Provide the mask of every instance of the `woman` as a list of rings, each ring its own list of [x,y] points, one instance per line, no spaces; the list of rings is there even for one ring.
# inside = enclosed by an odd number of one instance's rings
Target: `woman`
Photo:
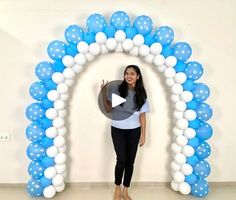
[[[116,107],[112,108],[111,99],[111,91],[107,96],[107,83],[105,84],[103,79],[101,87],[103,100],[103,104],[106,112],[112,112],[112,122],[111,133],[115,151],[116,152],[117,160],[115,168],[115,183],[116,185],[114,195],[114,200],[120,200],[122,197],[126,200],[131,200],[128,191],[130,184],[133,172],[133,166],[135,159],[138,145],[143,146],[145,142],[146,130],[146,118],[145,113],[149,112],[149,108],[148,104],[146,100],[147,96],[144,86],[141,72],[138,66],[134,65],[130,65],[125,68],[124,75],[124,79],[122,83],[116,88],[112,88],[113,92],[117,91],[120,96],[126,99],[126,102]],[[113,115],[117,117],[118,116],[127,116],[129,117],[119,120],[113,119]],[[121,193],[121,187],[122,177],[123,179],[123,185],[124,187]]]

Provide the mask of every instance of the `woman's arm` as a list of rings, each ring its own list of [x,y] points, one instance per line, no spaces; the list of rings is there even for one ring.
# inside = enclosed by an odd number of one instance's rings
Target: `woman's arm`
[[[104,79],[101,86],[101,90],[103,103],[105,110],[107,113],[112,112],[112,106],[110,101],[108,100],[106,95],[107,85],[108,81],[105,85],[104,83]]]
[[[143,146],[145,144],[146,130],[146,115],[144,111],[142,114],[141,112],[139,119],[140,117],[141,130],[141,134],[139,144],[139,146]]]

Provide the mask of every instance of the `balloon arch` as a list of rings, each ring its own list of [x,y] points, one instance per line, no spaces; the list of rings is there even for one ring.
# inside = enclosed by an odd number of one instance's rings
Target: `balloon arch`
[[[93,14],[88,17],[86,23],[88,31],[85,31],[77,25],[71,25],[66,28],[64,35],[67,43],[61,41],[55,40],[49,43],[47,50],[49,56],[53,62],[43,61],[38,64],[35,69],[35,73],[39,80],[30,86],[30,94],[35,101],[26,108],[26,116],[31,122],[26,129],[26,137],[31,142],[27,148],[27,155],[31,162],[28,167],[28,172],[31,177],[27,185],[27,190],[31,196],[43,196],[47,198],[52,198],[56,193],[64,190],[65,186],[64,179],[66,175],[66,152],[65,137],[66,133],[65,122],[66,113],[65,104],[68,99],[68,93],[69,89],[73,84],[75,75],[81,72],[86,64],[97,56],[111,52],[124,52],[139,57],[152,64],[164,75],[166,83],[169,86],[172,93],[170,98],[173,103],[173,116],[175,123],[173,130],[173,142],[171,146],[172,155],[171,168],[171,173],[172,177],[171,184],[172,189],[186,195],[191,194],[198,197],[203,197],[207,195],[209,191],[209,187],[208,183],[205,179],[210,173],[210,165],[205,159],[210,155],[211,151],[210,145],[205,141],[212,136],[212,128],[206,121],[210,119],[212,115],[212,108],[204,101],[208,99],[210,92],[207,85],[200,82],[195,82],[203,75],[203,67],[198,61],[186,61],[190,58],[192,51],[190,45],[185,42],[181,42],[173,43],[174,35],[172,28],[165,26],[161,26],[153,30],[153,23],[150,17],[143,15],[137,17],[131,26],[129,15],[122,11],[118,11],[113,13],[110,19],[110,23],[107,23],[105,17],[99,14]]]

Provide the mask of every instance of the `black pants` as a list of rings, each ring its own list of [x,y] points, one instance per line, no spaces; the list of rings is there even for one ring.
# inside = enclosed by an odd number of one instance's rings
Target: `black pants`
[[[141,131],[140,127],[133,129],[120,129],[113,127],[111,127],[111,133],[115,151],[116,152],[117,160],[115,168],[115,183],[116,185],[120,185],[122,181],[123,173],[124,177],[123,184],[125,187],[129,187],[133,172],[133,166],[135,159],[138,145],[140,137]]]

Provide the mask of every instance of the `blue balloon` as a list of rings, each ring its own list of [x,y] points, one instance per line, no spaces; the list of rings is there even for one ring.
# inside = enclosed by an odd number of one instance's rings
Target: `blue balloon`
[[[45,83],[41,81],[36,81],[38,82],[34,82],[30,87],[29,91],[32,98],[36,100],[40,101],[46,97],[48,92],[47,87],[46,89]]]
[[[155,42],[155,38],[154,38],[153,34],[148,34],[144,36],[144,44],[148,46],[150,46]]]
[[[52,184],[52,179],[49,179],[43,176],[43,177],[40,178],[40,183],[42,186],[44,188]]]
[[[66,40],[69,44],[73,44],[77,45],[80,41],[83,41],[83,35],[84,33],[82,28],[81,28],[77,25],[70,25],[70,26],[66,28],[64,35]]]
[[[38,179],[43,176],[45,168],[43,166],[41,162],[37,162],[33,161],[29,164],[28,169],[28,171],[29,175],[33,178]]]
[[[38,161],[42,160],[42,159],[46,154],[46,150],[38,143],[31,143],[27,148],[27,155],[29,158],[30,159],[34,161]]]
[[[41,62],[36,66],[35,71],[36,76],[41,80],[45,81],[51,79],[52,75],[54,72],[52,68],[52,64],[50,62],[44,61],[45,62]]]
[[[197,108],[199,104],[200,103],[194,100],[191,101],[187,103],[187,108],[191,110],[193,110],[197,109]]]
[[[200,197],[204,197],[208,194],[209,190],[209,186],[206,180],[202,179],[199,179],[195,184],[191,185],[191,193],[193,196]]]
[[[51,108],[52,108],[54,103],[47,98],[46,98],[42,100],[42,105],[45,110]]]
[[[50,58],[54,60],[61,60],[66,54],[66,46],[63,42],[58,40],[53,40],[55,41],[50,42],[47,48],[47,52]]]
[[[27,190],[29,194],[33,197],[38,197],[43,195],[43,189],[44,189],[41,185],[39,180],[35,179],[31,179],[27,184]]]
[[[198,129],[200,126],[200,120],[198,119],[194,119],[196,120],[189,121],[189,123],[188,127],[195,129]]]
[[[173,50],[170,45],[164,45],[162,49],[162,52],[161,53],[165,58],[171,55],[172,55],[173,51]]]
[[[195,155],[194,155],[190,157],[187,157],[187,163],[193,166],[196,165],[196,164],[199,160],[197,156]]]
[[[95,34],[92,32],[86,32],[84,35],[84,41],[88,43],[89,44],[90,44],[94,42],[95,42]]]
[[[28,139],[29,140],[33,142],[37,142],[41,140],[45,135],[45,131],[44,130],[38,123],[34,122],[32,123],[27,127],[26,131],[26,135]]]
[[[210,175],[211,170],[210,166],[208,162],[204,160],[199,161],[193,168],[193,172],[199,177],[201,178],[205,178]]]
[[[189,59],[192,53],[192,50],[189,44],[185,42],[179,42],[174,45],[173,54],[177,59],[185,62],[186,61]]]
[[[196,131],[196,135],[199,139],[204,141],[205,140],[209,139],[212,135],[213,134],[213,130],[211,126],[207,123],[203,122],[202,123],[201,121],[200,126]]]
[[[151,18],[147,16],[143,15],[139,16],[135,19],[135,20],[133,25],[137,30],[138,33],[144,35],[148,34],[152,31],[153,23]]]
[[[188,140],[188,145],[192,146],[194,148],[198,147],[200,144],[199,139],[196,137],[192,138]]]
[[[197,180],[198,180],[196,175],[193,173],[190,175],[185,176],[185,181],[189,184],[191,185],[197,182]]]
[[[45,110],[43,108],[41,103],[33,103],[29,105],[26,109],[26,116],[29,120],[34,121],[36,122],[41,120],[44,116],[45,114]]]
[[[55,162],[53,158],[46,156],[44,156],[41,161],[42,165],[46,168],[50,167],[55,165]]]
[[[41,119],[40,122],[40,123],[44,129],[46,129],[52,126],[52,120],[49,119],[45,117]]]
[[[64,64],[62,63],[63,62],[58,60],[54,62],[52,66],[53,70],[56,72],[63,72],[65,68]]]
[[[113,13],[110,20],[110,24],[114,26],[117,30],[126,30],[124,29],[130,26],[130,21],[129,17],[125,12],[121,11],[116,11],[118,12]]]
[[[193,80],[187,79],[182,85],[184,90],[190,91],[193,90],[195,85]]]
[[[53,90],[57,88],[57,84],[51,80],[47,80],[45,83],[46,88],[49,90]]]
[[[114,26],[110,25],[109,25],[105,27],[103,31],[107,37],[108,38],[113,38],[115,34],[116,30]]]
[[[192,91],[194,99],[199,102],[203,102],[203,101],[207,100],[210,94],[210,91],[207,85],[203,83],[196,83],[194,89]]]
[[[171,43],[174,39],[174,31],[172,30],[173,29],[167,26],[163,26],[159,27],[157,30],[156,28],[155,35],[154,34],[155,38],[157,41],[158,42],[163,45],[166,45]]]
[[[177,60],[177,63],[174,67],[176,72],[184,72],[186,67],[186,65],[183,61],[179,60],[178,62]],[[171,53],[172,55],[172,52]]]
[[[72,56],[73,57],[78,54],[77,46],[72,44],[71,44],[67,46],[66,49],[66,54]]]
[[[88,31],[90,32],[99,33],[97,32],[102,32],[104,28],[105,28],[107,24],[106,23],[105,17],[99,14],[95,14],[97,13],[90,15],[87,19],[86,23]]]
[[[198,119],[206,121],[210,119],[212,116],[212,108],[206,103],[200,103],[196,110],[197,116]]]
[[[126,38],[130,39],[134,39],[132,38],[137,34],[137,30],[133,27],[128,27],[125,29],[126,37]]]
[[[41,146],[45,148],[47,148],[53,145],[53,139],[51,138],[49,138],[46,136],[43,138],[42,139],[40,142]]]
[[[205,159],[210,155],[211,151],[210,145],[206,142],[201,143],[196,149],[195,147],[195,155],[197,155],[197,157],[201,160]]]
[[[188,62],[185,70],[185,75],[186,73],[187,78],[194,80],[196,80],[200,78],[202,76],[203,72],[203,68],[201,64],[195,61],[190,61],[192,62]]]

